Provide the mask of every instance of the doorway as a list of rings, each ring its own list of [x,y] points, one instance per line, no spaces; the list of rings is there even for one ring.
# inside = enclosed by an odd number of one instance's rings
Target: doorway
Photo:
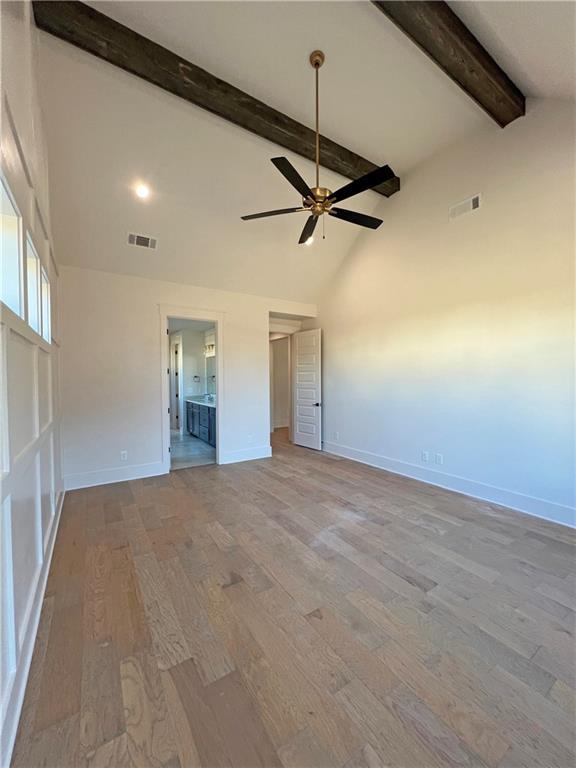
[[[290,346],[290,335],[270,339],[270,420],[272,432],[279,429],[289,429],[291,418]]]
[[[270,409],[270,426],[273,446],[288,442],[318,450],[322,449],[321,351],[321,329],[302,330],[302,322],[305,318],[298,319],[285,316],[275,316],[271,314],[269,331]]]
[[[163,369],[163,401],[165,401],[163,439],[167,445],[164,461],[167,472],[218,463],[221,401],[219,397],[221,361],[219,357],[220,349],[220,323],[218,317],[204,319],[191,310],[179,314],[167,312],[162,318],[163,332],[163,360],[167,363]]]

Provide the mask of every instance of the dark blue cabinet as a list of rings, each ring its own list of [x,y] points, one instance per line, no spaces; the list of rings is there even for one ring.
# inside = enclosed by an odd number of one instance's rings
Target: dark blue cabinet
[[[216,446],[216,408],[209,408],[209,439],[208,441],[211,446]]]
[[[216,445],[216,408],[188,401],[186,405],[187,425],[187,431],[192,435],[206,442],[215,447]]]
[[[200,419],[200,405],[192,402],[187,402],[187,429],[190,434],[196,437],[199,437]]]

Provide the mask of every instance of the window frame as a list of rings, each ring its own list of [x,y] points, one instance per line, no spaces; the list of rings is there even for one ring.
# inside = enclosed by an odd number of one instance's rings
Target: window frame
[[[4,301],[0,293],[0,307],[5,311],[19,318],[32,332],[36,334],[48,345],[52,345],[53,323],[52,303],[53,299],[52,283],[51,249],[48,237],[41,221],[43,236],[31,225],[31,221],[17,202],[17,198],[10,183],[10,173],[5,169],[0,169],[0,183],[3,187],[0,191],[5,196],[17,221],[18,281],[18,311]],[[36,280],[35,290],[32,296],[30,277]],[[31,300],[37,301],[34,308]],[[36,326],[31,322],[36,320]],[[33,265],[35,270],[29,269]],[[3,279],[1,271],[0,279]],[[12,215],[7,213],[8,218]]]
[[[41,276],[42,262],[38,251],[32,238],[32,232],[26,231],[26,251],[25,256],[26,272],[25,277],[26,309],[26,314],[25,319],[28,326],[41,337],[42,335]],[[29,258],[29,249],[34,254],[36,265],[36,296],[37,328],[32,325],[30,318],[30,281]]]
[[[3,301],[0,295],[0,303],[7,309],[22,319],[27,323],[27,297],[26,274],[26,257],[24,241],[24,225],[22,213],[4,173],[0,173],[0,183],[16,215],[18,222],[18,285],[19,307],[18,312]]]
[[[52,340],[51,319],[51,285],[48,271],[40,261],[40,315],[41,335],[45,342],[51,344]],[[46,286],[46,291],[47,305],[44,304],[45,296],[44,290]],[[45,320],[47,323],[47,330],[45,327]]]

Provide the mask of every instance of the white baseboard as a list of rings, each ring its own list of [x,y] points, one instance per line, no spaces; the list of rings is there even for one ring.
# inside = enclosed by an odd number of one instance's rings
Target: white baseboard
[[[273,427],[274,429],[287,428],[289,425],[289,421],[290,420],[286,419],[284,420],[280,420],[276,422],[275,421]]]
[[[3,716],[0,726],[1,737],[0,758],[0,766],[9,766],[15,741],[34,648],[53,551],[65,494],[64,490],[59,495],[44,558],[33,595],[19,661],[2,714]]]
[[[272,453],[271,445],[262,445],[264,446],[253,447],[234,451],[222,452],[219,458],[219,464],[223,465],[228,464],[271,457]]]
[[[526,514],[574,528],[576,524],[576,508],[516,492],[416,465],[369,452],[330,442],[325,442],[322,447],[325,452],[415,479],[482,500],[504,506]]]
[[[162,462],[152,462],[146,464],[112,468],[81,473],[70,474],[64,477],[64,485],[66,490],[72,490],[138,479],[166,474],[166,470]]]
[[[156,476],[165,474],[169,471],[162,462],[153,462],[146,464],[129,466],[72,474],[64,476],[64,485],[66,490],[72,490]],[[222,452],[219,458],[222,465],[270,457],[272,453],[270,445],[263,445],[234,451]]]

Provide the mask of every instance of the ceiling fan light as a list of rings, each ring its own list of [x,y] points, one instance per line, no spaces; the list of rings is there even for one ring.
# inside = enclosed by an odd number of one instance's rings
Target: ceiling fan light
[[[305,245],[308,246],[312,245],[314,241],[314,237],[312,236],[305,241]]]
[[[147,184],[142,183],[138,183],[135,187],[134,191],[137,196],[142,199],[147,199],[150,195],[150,189]]]

